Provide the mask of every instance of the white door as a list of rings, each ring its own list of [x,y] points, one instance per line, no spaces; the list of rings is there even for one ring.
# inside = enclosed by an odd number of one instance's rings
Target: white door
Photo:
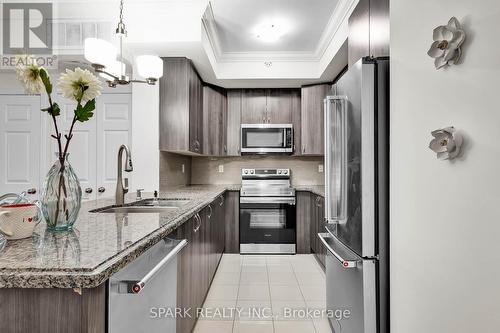
[[[14,95],[0,95],[0,194],[13,192],[18,193],[32,189],[36,189],[38,195],[40,191],[40,176],[39,171],[40,159],[41,125],[40,96]]]
[[[103,94],[97,98],[97,102],[95,114],[97,121],[97,178],[98,198],[109,196],[114,196],[116,187],[117,169],[117,156],[119,147],[124,144],[131,146],[131,94]],[[123,172],[123,177],[131,179],[132,173]]]
[[[82,200],[93,200],[97,198],[96,194],[97,190],[96,183],[96,116],[94,115],[90,120],[82,123],[77,121],[73,130],[73,136],[68,149],[69,154],[68,159],[79,179],[82,190]],[[59,129],[63,135],[69,132],[74,115],[74,111],[76,107],[76,102],[68,99],[59,94],[53,97],[60,107],[61,111],[61,115],[57,118]],[[52,164],[55,160],[59,149],[56,140],[51,139],[51,151],[50,153]],[[50,130],[52,134],[54,131],[52,122],[50,122]],[[65,139],[63,137],[62,143],[64,151]]]

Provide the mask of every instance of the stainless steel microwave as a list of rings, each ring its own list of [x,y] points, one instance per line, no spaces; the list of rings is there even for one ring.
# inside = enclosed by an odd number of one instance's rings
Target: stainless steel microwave
[[[293,153],[293,124],[241,124],[241,153],[245,154],[288,153]]]

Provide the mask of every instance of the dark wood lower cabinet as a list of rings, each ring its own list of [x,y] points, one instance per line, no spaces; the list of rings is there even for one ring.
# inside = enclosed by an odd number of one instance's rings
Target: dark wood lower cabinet
[[[324,270],[326,250],[318,237],[318,233],[326,232],[324,218],[324,198],[321,196],[307,192],[298,191],[297,194],[297,253],[313,253]]]
[[[0,332],[25,333],[33,332],[42,333],[64,333],[68,332],[95,333],[106,332],[106,287],[103,283],[101,286],[91,289],[83,289],[81,295],[77,293],[72,289],[44,288],[33,289],[11,288],[0,289]]]
[[[240,253],[239,242],[239,191],[227,191],[225,198],[225,210],[224,208],[225,216],[225,253]]]
[[[223,253],[225,244],[225,228],[226,224],[225,203],[224,195],[221,195],[192,218],[177,229],[177,239],[188,239],[188,244],[181,253],[178,259],[178,269],[177,306],[182,309],[190,309],[190,317],[186,318],[178,318],[177,323],[177,333],[191,333],[196,323],[196,314],[197,308],[201,308],[205,299]]]

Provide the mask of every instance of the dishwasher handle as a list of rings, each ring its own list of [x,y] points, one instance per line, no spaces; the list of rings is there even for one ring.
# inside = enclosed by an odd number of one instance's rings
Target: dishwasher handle
[[[356,268],[357,266],[357,261],[355,260],[347,260],[345,259],[332,248],[328,243],[325,238],[329,236],[329,234],[327,233],[318,233],[318,236],[321,241],[328,251],[341,263],[343,268],[347,269],[348,268]]]
[[[122,281],[121,284],[126,284],[127,286],[125,293],[134,294],[139,294],[147,285],[150,280],[153,279],[156,274],[177,255],[188,243],[186,239],[183,239],[156,265],[139,281]]]

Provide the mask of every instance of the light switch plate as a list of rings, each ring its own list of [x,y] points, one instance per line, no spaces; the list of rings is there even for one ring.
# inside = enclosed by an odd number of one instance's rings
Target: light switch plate
[[[224,165],[219,165],[218,167],[218,171],[219,173],[223,173],[224,171]]]
[[[323,164],[319,164],[318,167],[318,171],[319,173],[323,173],[324,171],[324,165]]]

